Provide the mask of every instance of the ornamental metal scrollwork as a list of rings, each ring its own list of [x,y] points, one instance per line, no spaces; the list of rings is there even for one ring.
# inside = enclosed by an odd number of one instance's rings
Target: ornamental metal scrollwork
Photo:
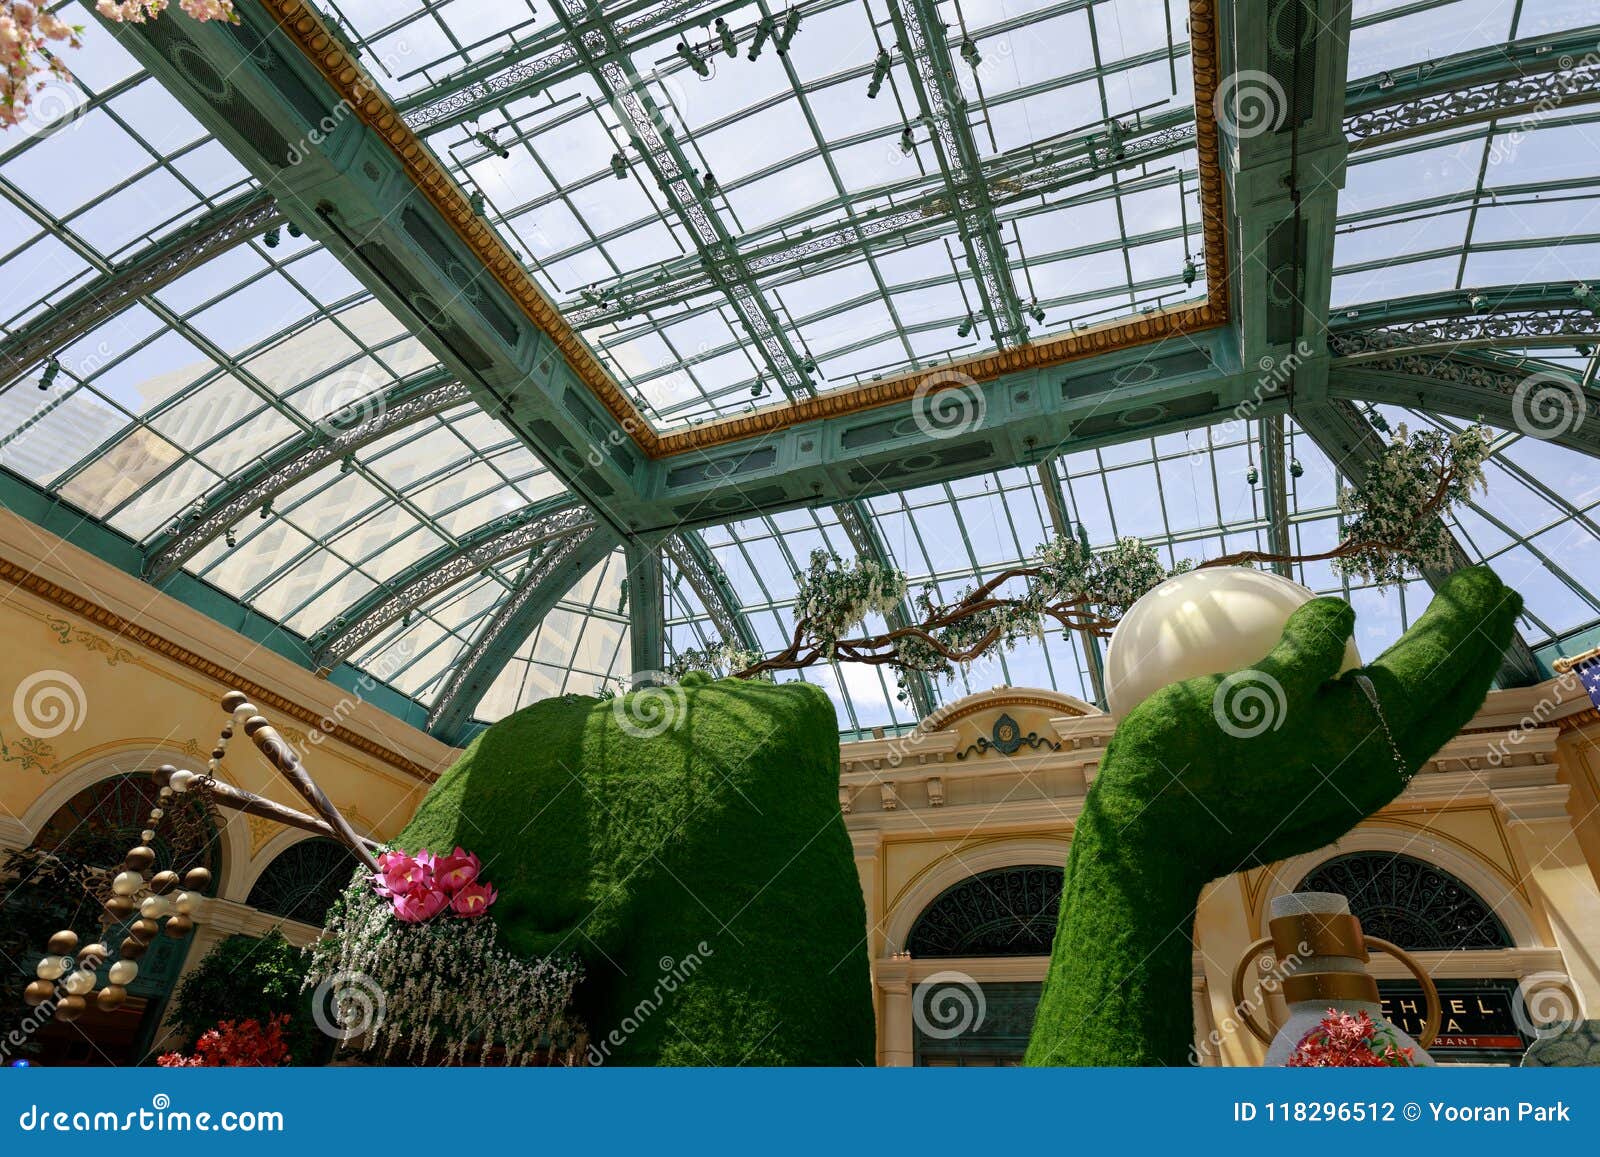
[[[1041,956],[1050,954],[1058,916],[1064,873],[1060,866],[1026,865],[995,869],[976,874],[944,891],[920,913],[905,943],[913,958]]]
[[[992,750],[1006,756],[1011,756],[1024,747],[1034,750],[1044,749],[1058,752],[1061,748],[1060,743],[1040,736],[1035,732],[1022,733],[1020,725],[1008,714],[1002,713],[995,722],[988,737],[980,737],[957,755],[957,760],[964,760],[973,755],[983,755]]]
[[[1353,148],[1369,148],[1390,139],[1438,130],[1454,122],[1486,120],[1524,109],[1536,115],[1600,99],[1600,63],[1589,57],[1577,62],[1569,55],[1551,60],[1552,70],[1465,89],[1442,92],[1355,114],[1345,119],[1344,130]]]
[[[1309,873],[1295,891],[1300,892],[1331,892],[1346,896],[1364,931],[1412,951],[1514,948],[1514,943],[1504,924],[1478,895],[1449,872],[1413,857],[1385,852],[1356,852],[1330,859]]]
[[[1561,342],[1600,336],[1600,316],[1583,307],[1559,307],[1514,312],[1432,319],[1387,325],[1376,329],[1338,332],[1330,335],[1330,349],[1339,356],[1352,356],[1408,348],[1442,345],[1455,346],[1498,344],[1514,345],[1538,342]]]

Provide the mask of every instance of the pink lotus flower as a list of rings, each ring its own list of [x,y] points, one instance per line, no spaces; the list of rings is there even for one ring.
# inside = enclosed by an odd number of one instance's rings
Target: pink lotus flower
[[[427,921],[442,911],[448,902],[448,897],[441,891],[428,889],[397,895],[392,900],[395,917],[409,923],[419,923]]]
[[[390,895],[401,895],[429,891],[435,887],[431,870],[416,860],[411,861],[391,867],[383,873],[378,882],[380,894],[386,892]]]
[[[451,899],[450,904],[453,911],[462,917],[478,917],[486,914],[489,907],[497,898],[497,893],[492,885],[473,883],[463,886]]]
[[[437,884],[450,893],[454,893],[476,881],[482,866],[478,857],[457,846],[453,852],[436,860],[434,866],[434,878]]]

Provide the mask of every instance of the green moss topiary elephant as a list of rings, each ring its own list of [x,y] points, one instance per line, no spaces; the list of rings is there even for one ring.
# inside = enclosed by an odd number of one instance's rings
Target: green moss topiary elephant
[[[1374,663],[1334,679],[1355,621],[1352,609],[1340,599],[1318,598],[1294,612],[1277,647],[1245,676],[1212,675],[1170,685],[1145,700],[1118,725],[1075,828],[1049,970],[1025,1060],[1031,1065],[1185,1065],[1193,1042],[1191,983],[1193,921],[1200,890],[1211,879],[1327,846],[1397,796],[1411,777],[1479,708],[1504,655],[1522,601],[1485,566],[1459,571],[1442,586],[1420,620]],[[1280,690],[1269,726],[1227,726],[1226,695],[1248,681]]]
[[[839,752],[836,714],[823,691],[803,683],[721,680],[691,674],[680,686],[642,690],[611,701],[571,695],[541,701],[488,728],[441,778],[395,843],[406,850],[468,848],[484,860],[484,873],[501,891],[494,913],[503,943],[523,955],[575,952],[586,965],[577,1008],[590,1033],[590,1063],[712,1065],[873,1064],[875,1041],[862,892],[838,802]]]

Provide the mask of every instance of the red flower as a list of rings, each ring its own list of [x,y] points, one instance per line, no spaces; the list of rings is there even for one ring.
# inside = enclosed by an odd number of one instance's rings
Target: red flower
[[[1331,1007],[1321,1023],[1304,1035],[1287,1062],[1288,1067],[1408,1067],[1414,1065],[1414,1049],[1399,1047],[1387,1027],[1380,1032],[1365,1010],[1355,1014],[1341,1013]]]
[[[283,1038],[283,1031],[289,1019],[287,1014],[279,1014],[270,1018],[265,1029],[255,1017],[239,1022],[228,1020],[205,1032],[197,1041],[195,1055],[188,1057],[176,1052],[165,1054],[158,1058],[158,1065],[165,1067],[274,1067],[289,1063],[289,1049]]]

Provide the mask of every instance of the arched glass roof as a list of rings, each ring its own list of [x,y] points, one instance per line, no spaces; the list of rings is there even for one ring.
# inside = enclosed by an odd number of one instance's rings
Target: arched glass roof
[[[1033,342],[1207,298],[1189,6],[1170,0],[807,0],[786,53],[775,51],[789,10],[764,3],[455,3],[319,0],[317,5],[437,159],[657,431],[683,430],[781,398],[770,358],[749,335],[767,324],[803,371],[790,388],[832,390],[994,349],[1008,307]],[[27,122],[0,135],[0,468],[7,503],[160,583],[189,582],[253,613],[285,653],[369,673],[426,714],[540,565],[546,539],[501,534],[518,519],[580,502],[517,432],[492,415],[339,254],[291,227],[267,186],[84,7],[59,6],[86,33],[67,80],[51,80]],[[853,508],[890,561],[944,596],[1031,555],[1063,516],[1102,547],[1127,534],[1155,543],[1171,561],[1271,545],[1260,423],[1239,419],[1129,439],[948,481],[700,526],[694,547],[725,579],[725,598],[670,552],[664,564],[666,653],[718,645],[730,620],[769,652],[787,640],[798,573],[817,547],[854,557]],[[1352,325],[1409,299],[1548,287],[1551,304],[1600,276],[1600,105],[1570,93],[1554,101],[1415,112],[1403,126],[1349,124],[1350,154],[1333,229],[1330,323]],[[1594,633],[1600,622],[1600,491],[1588,456],[1513,430],[1499,431],[1488,492],[1451,518],[1467,556],[1490,561],[1528,600],[1521,632],[1533,648]],[[1356,3],[1350,35],[1347,94],[1369,102],[1428,79],[1445,59],[1534,58],[1542,41],[1600,43],[1592,6],[1579,0]],[[633,671],[623,550],[558,570],[562,592],[536,623],[512,619],[517,636],[474,711],[489,721],[538,698],[624,682]],[[575,54],[564,20],[600,12],[660,130],[694,172],[689,207],[644,164],[608,73]],[[1285,426],[1287,534],[1297,552],[1324,550],[1339,539],[1338,467],[1292,417]],[[1094,700],[1090,655],[1078,640],[1049,639],[973,666],[935,700],[1002,683],[1045,686]],[[918,710],[885,669],[854,665],[807,671],[835,699],[846,732],[912,725]],[[1427,605],[1426,582],[1379,594],[1310,563],[1295,578],[1355,603],[1363,652],[1376,653]],[[961,122],[993,204],[990,240],[969,233],[949,201],[948,154],[929,143],[946,122]],[[1464,345],[1594,380],[1589,346],[1511,325]],[[952,69],[941,86],[918,74],[899,44],[940,23]],[[1390,426],[1458,428],[1464,419],[1428,408],[1425,388],[1413,404],[1362,405]],[[708,207],[739,266],[709,262],[695,206]],[[879,96],[867,99],[880,49],[893,50]],[[732,30],[737,54],[724,53],[713,16]],[[1156,143],[1134,158],[1116,152],[1135,137]],[[686,37],[706,77],[674,48]],[[1009,283],[1010,307],[983,304]]]

